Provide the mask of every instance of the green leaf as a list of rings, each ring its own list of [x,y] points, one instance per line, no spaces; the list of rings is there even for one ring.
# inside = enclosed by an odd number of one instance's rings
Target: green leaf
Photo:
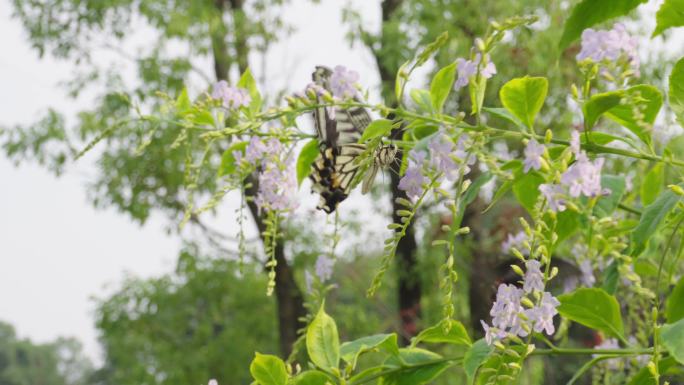
[[[483,111],[487,112],[497,117],[508,121],[512,123],[519,128],[524,128],[525,124],[519,119],[508,111],[506,108],[483,107]]]
[[[294,382],[295,385],[325,385],[328,383],[332,383],[328,377],[325,373],[318,371],[313,370],[307,371],[301,373],[295,377]]]
[[[257,352],[250,366],[250,372],[253,378],[261,385],[286,385],[288,378],[288,376],[285,364],[278,356],[261,354]]]
[[[338,367],[340,356],[339,338],[337,328],[334,320],[325,312],[323,304],[313,321],[309,325],[306,332],[306,345],[308,354],[312,362],[319,367],[328,370]]]
[[[186,87],[185,89],[184,87],[182,91],[176,101],[176,107],[178,111],[179,114],[182,115],[186,112],[191,108],[192,104],[189,98]]]
[[[235,172],[236,170],[235,158],[233,154],[236,150],[244,154],[246,148],[249,142],[237,142],[230,146],[222,155],[221,162],[220,166],[218,170],[218,176],[220,177],[225,175],[229,175]]]
[[[404,348],[399,350],[399,357],[390,357],[383,365],[387,367],[394,367],[399,368],[406,365],[421,365],[415,368],[407,368],[387,375],[382,377],[379,382],[380,385],[422,385],[430,382],[439,375],[453,363],[446,361],[431,363],[442,358],[440,355],[423,349],[415,348]]]
[[[462,323],[454,320],[449,320],[450,326],[449,332],[445,335],[444,330],[444,325],[440,323],[424,330],[411,340],[411,346],[415,346],[419,343],[423,342],[432,343],[445,343],[459,345],[464,345],[468,346],[472,345],[471,339],[468,335],[466,330]]]
[[[662,106],[663,101],[663,97],[660,91],[655,87],[648,85],[638,85],[629,88],[622,93],[622,96],[633,102],[629,104],[618,104],[606,112],[606,117],[625,127],[631,131],[645,143],[650,144],[652,126]]]
[[[373,121],[367,126],[362,135],[359,141],[361,143],[368,141],[368,140],[388,135],[392,131],[393,121],[386,119],[378,119]]]
[[[631,138],[626,137],[622,136],[622,137],[609,134],[597,131],[590,131],[581,133],[580,138],[581,143],[583,144],[587,143],[587,135],[589,138],[589,142],[599,145],[605,145],[614,141],[621,141],[625,143],[634,148],[636,148]]]
[[[535,205],[540,194],[539,187],[544,182],[544,178],[539,174],[535,172],[530,172],[523,175],[515,180],[512,187],[514,195],[518,201],[528,212],[532,213]]]
[[[630,381],[627,385],[658,385],[649,370],[645,365]],[[676,361],[671,357],[667,357],[659,360],[658,363],[658,370],[661,376],[665,374],[672,368],[676,367]]]
[[[626,15],[640,4],[648,0],[583,0],[574,7],[569,18],[565,23],[563,33],[559,43],[561,50],[567,48],[570,43],[579,38],[584,30],[590,27],[607,20],[621,16]]]
[[[664,173],[664,163],[656,163],[652,169],[647,173],[640,188],[641,201],[644,206],[651,204],[662,190],[665,176]]]
[[[479,339],[471,346],[464,356],[463,364],[466,375],[468,379],[468,384],[473,384],[475,379],[475,374],[479,368],[493,350],[493,348],[488,345],[484,339]]]
[[[348,363],[354,368],[358,359],[361,354],[377,349],[381,349],[391,354],[398,354],[397,335],[393,333],[391,334],[381,334],[364,337],[353,341],[343,343],[340,347],[340,354],[342,359]]]
[[[318,141],[317,139],[313,139],[306,143],[299,154],[296,165],[296,169],[298,185],[301,185],[302,181],[310,174],[311,170],[311,166],[319,154]]]
[[[639,223],[632,233],[631,239],[632,245],[632,256],[638,256],[645,248],[647,242],[655,232],[664,218],[669,214],[681,197],[669,189],[666,189],[659,195],[657,199],[643,210]],[[678,185],[684,187],[684,182]]]
[[[410,92],[410,96],[416,105],[419,111],[430,114],[434,113],[433,104],[430,92],[424,89],[412,89]]]
[[[610,190],[610,194],[606,196],[602,196],[597,202],[593,212],[599,217],[603,217],[611,215],[615,210],[620,202],[624,193],[626,184],[624,176],[608,175],[601,175],[601,186]]]
[[[502,86],[499,95],[503,106],[528,127],[532,129],[536,116],[543,106],[548,90],[548,82],[546,78],[540,77],[527,77],[513,79]]]
[[[561,315],[571,320],[593,329],[599,330],[616,337],[623,339],[624,330],[623,323],[620,312],[620,307],[615,297],[608,294],[603,289],[595,288],[580,288],[572,292],[559,296],[560,305],[557,309]]]
[[[659,9],[656,15],[656,27],[651,37],[655,37],[662,34],[667,28],[684,26],[684,0],[666,0]]]
[[[674,66],[669,78],[669,101],[670,107],[675,115],[677,120],[682,127],[684,127],[684,58],[682,58]]]
[[[677,283],[672,291],[669,296],[666,303],[666,318],[668,323],[673,323],[678,321],[684,318],[684,279],[679,279],[678,283]]]
[[[261,96],[257,88],[256,82],[251,73],[249,67],[242,75],[238,82],[237,86],[242,88],[247,89],[250,95],[251,99],[248,109],[252,114],[259,112],[261,108],[262,100]]]
[[[568,238],[576,232],[579,227],[580,222],[578,213],[572,210],[564,210],[564,211],[556,213],[557,220],[556,225],[555,232],[558,236],[557,243],[561,242]]]
[[[445,102],[454,84],[456,73],[456,64],[455,62],[439,70],[435,75],[432,80],[430,88],[430,93],[434,110],[439,113],[441,113]]]
[[[603,271],[602,280],[602,288],[608,293],[612,295],[616,292],[617,288],[618,281],[619,275],[618,268],[618,264],[615,260],[609,264],[607,268]]]
[[[660,340],[672,357],[681,364],[684,364],[684,319],[680,319],[679,321],[663,325],[660,329]]]
[[[479,192],[482,186],[489,182],[494,176],[491,172],[486,172],[479,175],[469,186],[463,195],[461,201],[461,208],[465,208],[476,199]]]
[[[592,95],[589,100],[584,103],[583,108],[585,127],[588,131],[593,127],[598,119],[601,115],[619,104],[622,97],[622,91],[611,91],[609,92],[601,93]]]

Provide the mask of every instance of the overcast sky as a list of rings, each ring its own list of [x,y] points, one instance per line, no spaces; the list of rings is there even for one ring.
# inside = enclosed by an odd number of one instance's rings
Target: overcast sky
[[[93,323],[93,304],[89,297],[110,292],[127,272],[142,277],[148,277],[168,272],[173,268],[181,242],[175,237],[166,235],[165,228],[170,224],[164,218],[153,216],[146,225],[141,227],[113,209],[95,210],[87,199],[84,184],[94,172],[89,158],[69,167],[66,174],[58,179],[34,164],[17,168],[0,156],[0,268],[0,319],[12,323],[20,336],[43,342],[52,340],[59,336],[75,336],[83,342],[89,356],[100,362],[100,352]],[[323,5],[313,6],[310,1],[298,0],[286,11],[285,18],[298,28],[297,32],[274,47],[269,55],[267,77],[273,82],[269,88],[272,92],[287,87],[292,91],[300,89],[309,82],[312,68],[318,64],[334,65],[341,64],[358,71],[364,84],[377,84],[377,76],[372,56],[363,49],[351,49],[343,37],[347,29],[341,23],[340,1],[322,1]],[[39,61],[35,52],[30,49],[19,22],[11,18],[10,0],[0,0],[0,125],[29,124],[49,106],[70,114],[89,106],[88,100],[69,100],[57,83],[67,78],[74,69],[71,65],[46,58]],[[377,21],[379,17],[379,1],[357,0],[356,5],[368,21]],[[139,41],[128,42],[135,48],[143,46],[146,36],[142,33]],[[135,77],[134,71],[129,71],[128,77]]]

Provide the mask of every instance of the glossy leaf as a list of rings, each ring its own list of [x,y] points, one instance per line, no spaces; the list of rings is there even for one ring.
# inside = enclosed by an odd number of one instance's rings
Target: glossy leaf
[[[294,378],[294,385],[325,385],[332,382],[325,373],[318,371],[312,370],[300,373],[297,377]]]
[[[559,45],[561,49],[565,49],[574,41],[579,38],[584,30],[595,25],[607,20],[628,14],[640,4],[648,0],[583,0],[572,9],[570,16],[563,27],[563,33]]]
[[[271,355],[256,353],[254,358],[250,366],[250,373],[259,385],[286,385],[288,378],[288,376],[285,364],[279,357]]]
[[[585,128],[589,130],[593,127],[598,119],[601,115],[619,104],[622,97],[622,91],[611,91],[609,92],[601,93],[593,95],[590,98],[583,106],[583,110],[585,123]]]
[[[684,58],[682,58],[674,66],[669,79],[669,101],[670,107],[674,113],[680,126],[684,127]]]
[[[536,172],[530,172],[523,175],[514,182],[512,187],[515,196],[518,201],[528,212],[532,213],[538,198],[540,194],[539,187],[544,182],[544,178]]]
[[[393,123],[391,120],[385,119],[378,119],[373,121],[367,126],[362,135],[359,142],[365,142],[371,139],[389,135],[392,129]]]
[[[352,368],[354,368],[359,356],[366,352],[376,349],[380,349],[392,354],[398,354],[397,335],[393,333],[391,334],[381,334],[363,337],[353,341],[343,343],[340,347],[340,355],[343,360],[350,364]]]
[[[665,0],[660,7],[656,15],[656,27],[652,35],[652,37],[660,35],[667,29],[673,27],[679,27],[684,26],[684,0]]]
[[[622,337],[624,333],[624,328],[619,305],[615,297],[598,288],[580,288],[572,292],[559,296],[560,305],[557,309],[561,315],[571,320],[593,329],[599,330],[616,337]]]
[[[665,217],[669,214],[681,197],[670,190],[666,189],[659,195],[657,199],[643,210],[639,223],[632,233],[631,239],[632,245],[631,247],[633,256],[638,256],[645,248],[646,244],[655,232]],[[684,186],[683,182],[680,186]]]
[[[323,304],[313,321],[309,325],[306,332],[306,346],[309,357],[314,364],[319,367],[328,370],[338,367],[340,357],[339,338],[337,328],[334,320],[324,310]]]
[[[594,213],[599,217],[603,217],[611,215],[614,212],[621,200],[625,190],[625,179],[623,176],[609,175],[602,175],[601,182],[602,187],[610,190],[610,194],[606,196],[603,196],[598,200],[594,209]]]
[[[618,104],[606,112],[606,117],[612,120],[628,129],[636,135],[645,143],[651,144],[651,128],[662,106],[663,100],[662,95],[658,89],[649,85],[637,85],[626,90],[621,94],[626,98],[632,102],[629,104]],[[638,111],[635,115],[635,110]]]
[[[237,84],[237,86],[242,88],[247,89],[250,95],[251,99],[248,109],[252,115],[260,111],[262,102],[261,94],[259,93],[256,82],[251,73],[250,69],[247,69],[242,75]]]
[[[479,339],[473,344],[465,354],[463,362],[464,369],[468,380],[468,384],[473,384],[475,379],[475,375],[478,369],[485,361],[489,355],[494,349],[488,345],[484,339]]]
[[[301,184],[304,179],[309,175],[311,171],[311,167],[313,163],[319,154],[318,139],[313,139],[306,143],[300,152],[297,160],[296,167],[297,178],[298,184]]]
[[[668,297],[666,304],[666,318],[668,323],[673,323],[678,321],[684,318],[684,279],[679,279],[678,283],[677,283]]]
[[[421,365],[414,368],[409,368],[395,372],[382,377],[378,384],[383,385],[420,385],[429,383],[438,376],[452,364],[450,361],[439,361],[442,357],[438,354],[423,349],[415,348],[405,348],[399,350],[399,357],[390,357],[383,365],[393,367],[399,367],[407,365],[412,366]]]
[[[449,320],[450,324],[449,332],[445,334],[443,325],[440,323],[424,330],[411,340],[411,346],[415,346],[419,343],[445,343],[457,345],[464,345],[468,346],[472,345],[471,339],[468,335],[466,330],[462,323],[454,320]]]
[[[646,175],[640,188],[640,193],[642,204],[646,206],[654,202],[657,196],[659,195],[663,188],[665,175],[664,174],[665,168],[663,163],[656,163]]]
[[[666,349],[675,360],[681,364],[684,364],[684,319],[681,319],[674,323],[670,323],[663,325],[660,329],[660,340]]]
[[[512,123],[519,128],[524,128],[525,124],[519,119],[511,113],[505,108],[483,107],[483,111],[487,112],[494,116],[508,121]]]
[[[533,127],[536,116],[543,106],[548,90],[548,82],[546,78],[540,77],[526,77],[513,79],[506,83],[500,90],[500,98],[504,107],[528,127]]]
[[[449,95],[451,90],[452,90],[456,75],[456,64],[455,62],[439,70],[435,75],[431,83],[430,89],[430,93],[434,110],[439,113],[442,111],[445,102]]]
[[[644,366],[629,382],[627,385],[658,385],[650,372],[648,367]],[[677,362],[671,357],[667,357],[659,360],[658,363],[658,370],[661,375],[667,374],[670,369],[676,367]]]

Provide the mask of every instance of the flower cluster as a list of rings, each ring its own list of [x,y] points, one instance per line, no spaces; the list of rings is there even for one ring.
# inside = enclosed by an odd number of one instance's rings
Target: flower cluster
[[[296,198],[297,184],[295,175],[292,171],[293,158],[289,156],[282,158],[283,150],[281,142],[273,137],[264,143],[259,137],[253,136],[245,150],[244,160],[250,164],[255,165],[260,164],[261,168],[258,179],[258,190],[255,202],[259,208],[268,211],[275,210],[283,212],[295,210],[298,205]],[[241,160],[242,154],[238,151],[233,154],[237,162]]]
[[[601,181],[601,171],[605,160],[601,158],[590,160],[586,152],[580,150],[579,132],[573,131],[571,136],[570,147],[571,151],[575,154],[575,162],[564,171],[560,179],[560,184],[540,184],[539,189],[547,203],[550,209],[555,212],[566,210],[566,195],[576,198],[581,196],[590,197],[596,197],[602,195],[610,194],[610,190],[602,188]]]
[[[610,30],[601,30],[587,29],[583,31],[581,39],[581,50],[575,58],[579,61],[589,59],[596,62],[607,61],[613,62],[619,59],[623,55],[629,60],[630,64],[636,72],[639,68],[639,60],[637,52],[637,38],[630,36],[623,24],[618,23]]]
[[[466,60],[462,58],[458,58],[456,61],[457,65],[458,77],[455,83],[455,87],[459,89],[468,85],[471,78],[477,75],[478,69],[483,56],[478,52],[474,60]],[[487,80],[497,73],[496,67],[493,62],[488,61],[485,55],[485,62],[480,70],[480,75]]]
[[[247,89],[237,87],[229,86],[225,80],[222,80],[213,85],[212,98],[222,101],[222,104],[225,108],[234,109],[245,106],[248,106],[251,101],[251,97]]]
[[[409,163],[405,173],[398,185],[399,189],[404,190],[410,198],[418,198],[424,191],[425,186],[430,180],[429,176],[437,176],[437,180],[444,178],[450,181],[457,180],[461,172],[465,175],[470,172],[470,166],[476,161],[475,157],[467,151],[469,139],[468,134],[462,134],[456,144],[444,131],[440,131],[429,141],[427,151],[412,149],[409,154]]]
[[[356,86],[359,80],[359,75],[356,71],[350,70],[343,66],[336,66],[331,74],[329,82],[329,86],[333,96],[343,99],[353,97],[357,95],[357,90]]]
[[[490,312],[492,319],[492,326],[480,320],[485,332],[485,339],[490,346],[495,341],[503,339],[510,335],[516,335],[520,337],[526,337],[532,330],[539,333],[544,332],[548,335],[552,335],[555,331],[552,318],[558,313],[556,309],[560,303],[551,293],[544,291],[544,278],[541,268],[541,263],[536,260],[528,260],[525,265],[526,269],[523,280],[523,288],[510,284],[503,284],[499,285],[495,301]],[[527,297],[536,293],[538,299],[536,305]]]

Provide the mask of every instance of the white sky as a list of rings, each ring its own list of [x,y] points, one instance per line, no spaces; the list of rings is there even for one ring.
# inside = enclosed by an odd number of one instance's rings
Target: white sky
[[[17,168],[0,156],[0,279],[0,320],[13,323],[20,336],[43,342],[52,340],[59,336],[75,336],[84,343],[86,353],[97,361],[101,359],[94,326],[92,295],[101,296],[117,286],[126,271],[143,278],[158,275],[172,270],[181,242],[177,237],[167,235],[164,229],[170,223],[158,216],[153,216],[144,227],[139,226],[113,209],[95,210],[87,199],[84,186],[89,176],[95,172],[89,163],[92,157],[70,167],[65,175],[57,179],[39,166],[25,164]],[[334,65],[341,64],[360,72],[362,84],[377,84],[377,75],[372,56],[363,49],[351,49],[344,38],[346,27],[342,26],[340,8],[344,1],[323,1],[321,5],[313,6],[309,0],[296,0],[286,11],[285,18],[298,28],[297,32],[273,48],[269,56],[267,73],[272,85],[271,92],[287,87],[290,91],[300,89],[309,82],[312,68],[318,64]],[[0,125],[11,126],[18,123],[30,123],[49,106],[70,114],[90,106],[88,100],[69,100],[57,83],[69,77],[73,67],[68,63],[45,59],[39,60],[28,44],[19,22],[11,18],[10,0],[0,0]],[[356,7],[363,9],[362,15],[376,26],[379,15],[379,1],[355,0]],[[220,221],[223,230],[230,228],[230,220]],[[136,48],[144,44],[142,36],[139,41],[130,42]],[[655,12],[656,6],[651,2],[648,13]],[[132,78],[136,75],[129,70],[128,77]],[[208,66],[204,72],[213,73]]]

